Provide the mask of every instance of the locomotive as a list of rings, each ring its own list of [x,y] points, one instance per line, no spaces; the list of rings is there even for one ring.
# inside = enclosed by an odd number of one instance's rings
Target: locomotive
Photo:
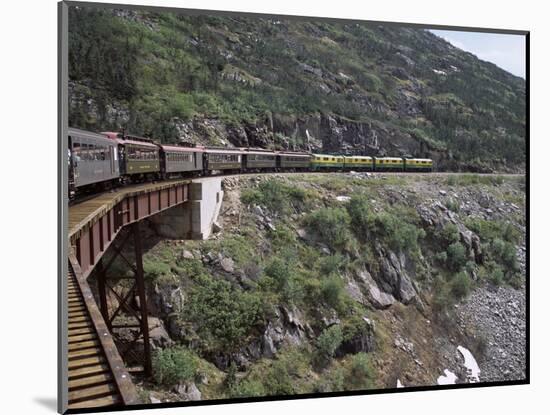
[[[68,136],[69,179],[69,198],[73,199],[79,194],[105,190],[122,184],[178,178],[205,176],[222,173],[233,173],[281,171],[433,171],[433,161],[428,159],[392,157],[347,156],[246,148],[226,148],[159,144],[150,139],[116,132],[95,133],[69,127]]]

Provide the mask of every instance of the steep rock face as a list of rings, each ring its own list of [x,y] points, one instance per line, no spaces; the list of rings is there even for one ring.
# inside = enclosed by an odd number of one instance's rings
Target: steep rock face
[[[525,81],[458,49],[426,30],[369,23],[285,20],[268,17],[177,16],[167,13],[115,10],[100,11],[79,7],[70,10],[69,98],[71,126],[96,130],[121,129],[167,142],[188,141],[211,145],[248,146],[363,154],[427,156],[436,159],[441,169],[492,170],[522,170],[525,162]]]

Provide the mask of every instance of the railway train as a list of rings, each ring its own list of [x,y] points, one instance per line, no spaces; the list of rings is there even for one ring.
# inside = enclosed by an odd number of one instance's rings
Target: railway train
[[[223,148],[158,144],[151,140],[122,133],[110,132],[95,133],[73,128],[68,129],[69,198],[74,199],[77,195],[111,188],[123,184],[183,177],[206,176],[221,173],[234,173],[275,171],[433,171],[433,163],[432,159],[335,155],[245,148]]]

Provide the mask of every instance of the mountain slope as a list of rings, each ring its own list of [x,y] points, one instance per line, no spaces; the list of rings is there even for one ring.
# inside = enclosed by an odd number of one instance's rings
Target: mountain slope
[[[70,8],[69,72],[70,124],[78,127],[98,130],[124,128],[136,134],[148,135],[167,142],[182,140],[220,145],[255,146],[369,154],[432,156],[442,169],[521,171],[525,165],[525,81],[454,47],[426,30],[394,27],[365,23],[226,16],[192,16],[119,10],[96,11],[92,9]]]

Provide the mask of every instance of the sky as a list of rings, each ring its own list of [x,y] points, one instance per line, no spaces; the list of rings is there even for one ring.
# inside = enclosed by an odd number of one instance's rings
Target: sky
[[[445,30],[431,30],[431,32],[443,38],[455,46],[461,49],[472,53],[483,60],[491,62],[503,69],[515,75],[525,79],[525,36],[521,35],[498,34],[475,32],[447,31]]]

